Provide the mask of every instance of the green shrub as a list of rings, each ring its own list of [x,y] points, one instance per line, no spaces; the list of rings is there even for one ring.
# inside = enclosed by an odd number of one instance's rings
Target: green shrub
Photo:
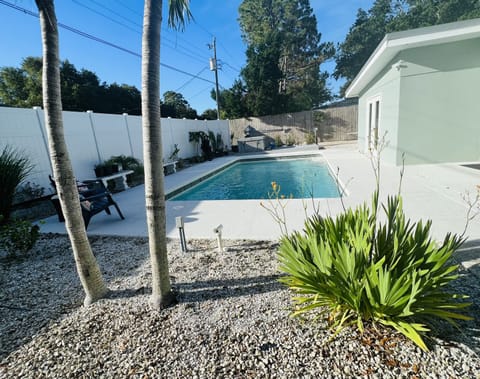
[[[139,166],[141,166],[141,162],[137,159],[130,156],[120,155],[118,156],[113,156],[108,160],[104,162],[107,164],[116,164],[121,165],[124,171],[125,170],[134,170]]]
[[[19,254],[25,254],[32,249],[39,237],[39,228],[37,225],[33,225],[29,221],[17,220],[13,220],[1,226],[0,227],[0,250],[5,251],[8,256],[13,257],[17,256]]]
[[[275,142],[275,146],[278,147],[283,146],[284,144],[280,135],[278,133],[274,138]]]
[[[314,144],[316,143],[315,134],[313,133],[307,133],[305,137],[306,143],[309,144]]]
[[[118,156],[113,156],[106,162],[109,164],[116,164],[121,165],[123,170],[132,170],[135,172],[132,174],[127,176],[127,184],[130,186],[135,186],[144,182],[144,167],[140,160],[131,156],[120,155]]]
[[[288,134],[286,138],[285,144],[288,146],[292,146],[295,145],[296,141],[293,135]]]
[[[471,318],[457,312],[470,304],[458,300],[466,297],[447,292],[447,284],[457,278],[457,265],[452,265],[449,260],[453,253],[463,242],[462,238],[455,235],[448,234],[439,246],[430,237],[431,221],[412,223],[404,216],[401,196],[389,197],[386,205],[382,205],[386,218],[385,224],[377,221],[378,192],[375,192],[372,208],[365,204],[354,210],[346,210],[335,218],[316,215],[306,221],[304,231],[282,237],[279,252],[280,269],[288,275],[280,279],[296,293],[296,308],[292,315],[299,316],[310,311],[318,311],[322,314],[326,314],[337,334],[345,325],[356,325],[361,332],[366,321],[392,327],[412,340],[424,350],[428,350],[421,336],[429,330],[427,325],[432,318],[440,318],[455,324],[455,319],[467,320]]]
[[[15,149],[7,145],[4,148],[0,156],[0,215],[1,216],[0,224],[5,223],[9,220],[16,188],[28,175],[32,171],[33,167],[28,158]]]

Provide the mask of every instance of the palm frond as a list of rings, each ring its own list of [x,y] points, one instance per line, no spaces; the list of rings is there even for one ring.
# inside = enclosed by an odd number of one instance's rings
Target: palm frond
[[[182,30],[184,31],[185,23],[191,20],[193,20],[193,16],[190,10],[189,4],[189,0],[169,0],[169,4],[168,25],[172,28]]]

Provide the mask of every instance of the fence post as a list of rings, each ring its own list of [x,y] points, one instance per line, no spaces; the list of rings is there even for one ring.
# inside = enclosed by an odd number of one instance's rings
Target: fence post
[[[46,137],[44,128],[38,111],[42,108],[38,106],[34,106],[33,109],[35,112],[39,127],[41,133],[44,146],[48,162],[53,176],[53,167],[50,158],[49,150],[48,146],[48,142]]]
[[[128,139],[130,150],[131,156],[134,157],[135,157],[133,150],[132,142],[131,141],[131,137],[129,129],[128,120],[128,113],[123,113],[125,123]]]
[[[90,124],[94,140],[98,158],[98,163],[102,163],[103,160],[102,159],[100,153],[97,139],[93,122],[93,118],[92,117],[93,111],[91,110],[87,110],[86,112],[88,115],[90,122]]]

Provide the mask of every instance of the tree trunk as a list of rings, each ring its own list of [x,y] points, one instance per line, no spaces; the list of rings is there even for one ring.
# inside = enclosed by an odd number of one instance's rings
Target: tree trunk
[[[160,310],[170,305],[176,300],[172,291],[169,276],[166,234],[166,217],[164,189],[164,176],[163,172],[160,109],[160,31],[162,16],[162,0],[145,0],[142,44],[142,118],[145,182],[146,212],[152,273],[152,292],[151,303],[154,309]]]
[[[36,0],[40,15],[43,51],[43,102],[45,114],[45,123],[48,135],[49,147],[54,176],[56,181],[58,194],[65,219],[66,229],[72,245],[77,271],[86,294],[84,305],[88,305],[104,296],[108,290],[103,280],[101,272],[88,240],[82,216],[76,182],[64,137],[60,83],[58,35],[57,23],[53,0]]]

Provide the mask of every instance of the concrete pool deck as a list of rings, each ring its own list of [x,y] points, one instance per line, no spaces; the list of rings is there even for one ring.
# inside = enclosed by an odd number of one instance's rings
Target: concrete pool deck
[[[421,219],[429,219],[433,220],[432,234],[435,239],[442,239],[447,232],[462,233],[464,229],[468,207],[462,196],[467,190],[473,198],[476,193],[476,186],[480,184],[480,170],[464,167],[458,163],[406,166],[402,186],[402,193],[406,215],[413,221]],[[260,204],[260,200],[227,200],[225,201],[167,201],[167,235],[171,238],[178,238],[178,231],[175,226],[175,217],[183,215],[185,222],[185,231],[187,239],[196,238],[216,238],[213,230],[218,224],[223,224],[223,237],[230,239],[274,240],[280,237],[280,229],[269,214]],[[375,181],[370,159],[358,152],[356,143],[328,145],[320,150],[314,145],[273,150],[259,155],[261,157],[275,157],[285,155],[321,154],[327,161],[335,173],[339,169],[340,182],[346,185],[347,193],[343,200],[346,207],[355,206],[371,199],[371,195],[375,185]],[[113,195],[127,219],[121,220],[113,209],[111,217],[103,213],[92,218],[88,230],[89,235],[147,236],[144,195],[144,186],[141,185]],[[165,177],[165,188],[168,193],[204,175],[238,159],[255,157],[257,155],[237,155],[218,158],[211,161],[195,165]],[[289,231],[302,228],[305,217],[304,203],[308,205],[307,212],[312,213],[312,201],[291,199],[285,209]],[[385,201],[387,194],[397,194],[401,168],[393,165],[381,164],[381,199]],[[321,213],[334,215],[343,210],[340,199],[316,199]],[[470,240],[465,246],[480,247],[480,216],[471,221],[466,234]],[[41,232],[65,233],[64,223],[58,223],[57,216],[46,218],[41,227]],[[276,181],[281,185],[282,177]]]

